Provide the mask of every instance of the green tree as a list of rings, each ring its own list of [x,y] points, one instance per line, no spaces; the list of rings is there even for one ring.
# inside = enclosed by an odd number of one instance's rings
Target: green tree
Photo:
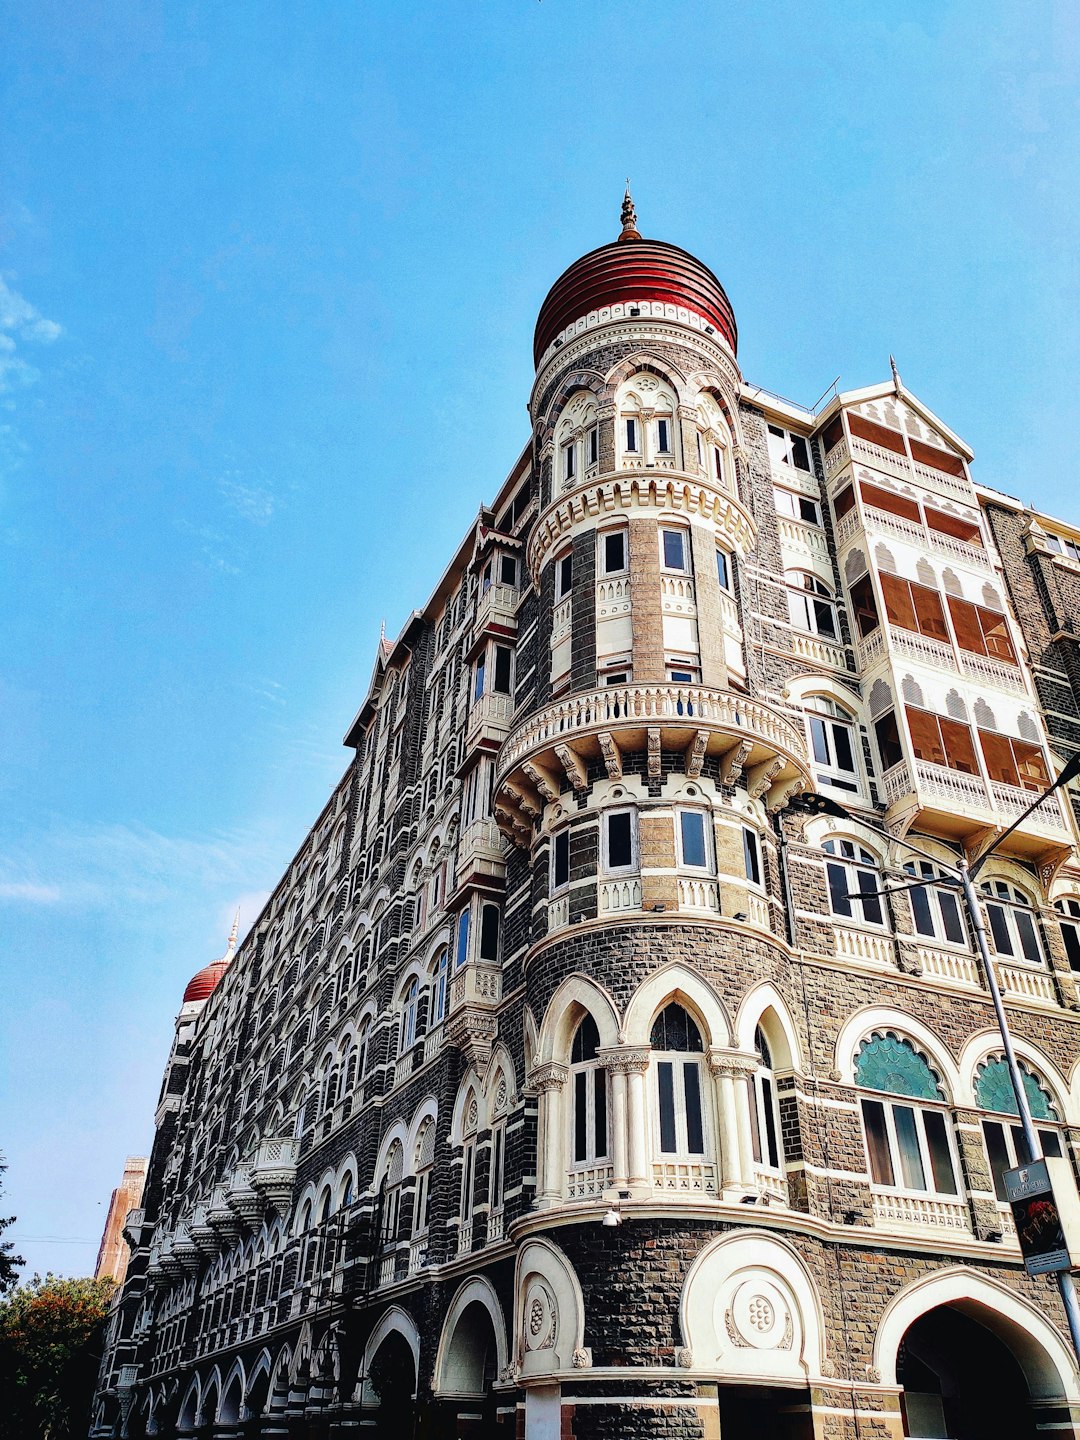
[[[15,1254],[12,1241],[0,1241],[0,1296],[16,1285],[18,1277],[18,1268],[25,1262],[21,1256]],[[0,1218],[0,1234],[14,1222],[14,1217]],[[0,1177],[6,1171],[7,1167],[0,1154]]]
[[[0,1435],[5,1440],[74,1440],[87,1434],[105,1323],[115,1286],[111,1280],[57,1277],[49,1273],[15,1289],[0,1301]]]

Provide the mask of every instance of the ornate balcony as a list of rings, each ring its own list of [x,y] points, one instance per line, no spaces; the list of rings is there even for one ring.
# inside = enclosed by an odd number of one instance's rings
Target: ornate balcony
[[[276,1210],[283,1213],[291,1198],[296,1172],[296,1164],[299,1154],[299,1139],[292,1137],[264,1139],[259,1145],[251,1175],[251,1183]]]
[[[508,636],[515,636],[517,629],[516,611],[520,598],[520,592],[517,587],[493,582],[482,594],[478,602],[474,626],[474,641],[485,633]]]
[[[207,1211],[206,1220],[215,1232],[223,1245],[236,1240],[240,1232],[240,1221],[229,1202],[226,1184],[220,1184],[214,1188]]]
[[[145,1219],[145,1209],[128,1209],[122,1233],[127,1244],[133,1249],[137,1248],[140,1242]]]
[[[804,733],[775,709],[731,691],[679,684],[610,686],[565,697],[530,715],[509,734],[499,755],[495,787],[495,813],[499,827],[519,844],[529,844],[533,821],[541,815],[545,801],[556,800],[566,779],[576,791],[587,788],[587,762],[602,757],[609,778],[621,777],[623,753],[647,752],[649,775],[661,775],[661,751],[683,751],[687,776],[698,776],[707,755],[722,758],[721,774],[728,784],[741,778],[752,796],[766,796],[775,804],[812,783]]]
[[[505,879],[506,865],[506,849],[504,837],[493,820],[483,817],[470,822],[462,831],[458,845],[456,875],[458,887],[470,882],[488,886],[501,885]]]
[[[463,1051],[472,1063],[483,1065],[489,1060],[496,1030],[495,1014],[502,998],[502,971],[498,964],[474,960],[457,970],[452,977],[449,996],[448,1013],[445,1028],[448,1043]]]
[[[917,819],[930,821],[935,829],[962,838],[975,855],[984,841],[1011,825],[1035,797],[1025,788],[985,780],[980,776],[919,760],[911,767],[904,761],[886,771],[883,778],[889,823],[911,824]],[[1008,852],[1037,859],[1074,844],[1073,831],[1058,793],[1046,797],[1004,844]]]

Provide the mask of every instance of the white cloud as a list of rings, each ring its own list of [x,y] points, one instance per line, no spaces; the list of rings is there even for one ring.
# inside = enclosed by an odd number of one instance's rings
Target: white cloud
[[[0,882],[0,900],[11,900],[27,902],[33,904],[55,904],[60,898],[60,891],[56,886],[25,881],[12,881],[10,882]]]
[[[245,484],[238,479],[235,472],[228,472],[219,483],[219,491],[228,505],[244,519],[261,526],[268,524],[276,508],[276,497],[269,486],[256,484]]]
[[[54,343],[62,333],[62,326],[43,317],[37,309],[20,294],[9,286],[4,277],[0,274],[0,331],[14,333],[23,339],[48,344]]]

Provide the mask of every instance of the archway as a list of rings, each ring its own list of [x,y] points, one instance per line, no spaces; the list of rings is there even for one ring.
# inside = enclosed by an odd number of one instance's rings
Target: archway
[[[906,1436],[927,1440],[979,1440],[992,1435],[1008,1436],[1012,1440],[1036,1440],[1037,1432],[1027,1382],[1019,1362],[1005,1342],[974,1317],[952,1306],[940,1306],[920,1316],[906,1332],[897,1357],[897,1378],[903,1389],[901,1400]]]
[[[462,1308],[448,1338],[441,1365],[440,1406],[445,1436],[467,1437],[471,1440],[494,1440],[498,1434],[496,1404],[493,1386],[498,1376],[498,1359],[500,1350],[491,1312],[481,1299],[472,1299]]]
[[[413,1440],[416,1427],[416,1404],[417,1370],[412,1350],[404,1336],[397,1330],[391,1330],[380,1343],[370,1362],[367,1379],[373,1398],[377,1400],[373,1434],[383,1440]]]

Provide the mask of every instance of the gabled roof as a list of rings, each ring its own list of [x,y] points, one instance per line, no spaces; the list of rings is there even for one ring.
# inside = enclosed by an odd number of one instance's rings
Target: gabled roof
[[[929,425],[939,433],[969,462],[974,459],[974,453],[964,440],[959,436],[900,381],[895,382],[891,380],[856,390],[840,392],[816,418],[815,429],[820,429],[839,409],[890,396],[901,399],[907,404]]]

